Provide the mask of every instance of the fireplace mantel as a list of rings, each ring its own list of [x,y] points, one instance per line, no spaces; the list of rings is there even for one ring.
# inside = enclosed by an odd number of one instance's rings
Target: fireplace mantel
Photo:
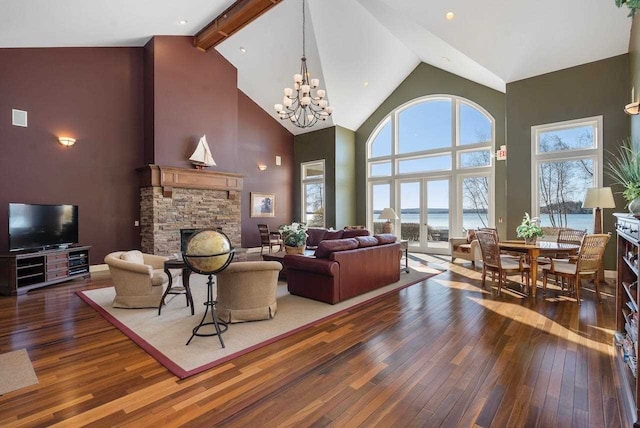
[[[141,249],[147,253],[167,256],[180,251],[180,229],[221,229],[229,238],[235,247],[241,247],[241,197],[243,182],[243,176],[239,174],[162,166],[151,164],[137,169],[140,189],[140,225]]]
[[[163,197],[172,197],[173,188],[200,189],[213,190],[236,191],[241,191],[243,186],[243,175],[233,173],[192,169],[164,166],[151,164],[137,169],[140,187],[162,187]]]

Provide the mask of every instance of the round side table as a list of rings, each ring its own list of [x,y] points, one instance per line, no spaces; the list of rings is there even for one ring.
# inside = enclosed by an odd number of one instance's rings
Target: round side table
[[[189,281],[191,270],[182,259],[173,259],[164,261],[164,271],[168,277],[168,285],[161,299],[158,309],[158,315],[160,315],[162,307],[165,303],[165,299],[167,295],[172,294],[176,295],[179,294],[184,294],[187,302],[187,306],[191,308],[191,315],[194,315],[194,307],[193,300],[190,288]],[[173,284],[173,278],[170,269],[182,269],[182,281],[183,285],[174,287]]]

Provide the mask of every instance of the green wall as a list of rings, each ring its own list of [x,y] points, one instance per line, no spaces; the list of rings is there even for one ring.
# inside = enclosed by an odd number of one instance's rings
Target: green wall
[[[356,162],[355,157],[355,132],[336,125],[335,130],[335,203],[336,211],[335,226],[338,230],[346,225],[356,225],[355,204],[356,186],[354,166]]]
[[[301,220],[301,208],[302,192],[300,184],[301,168],[301,163],[325,159],[325,226],[340,229],[347,225],[355,225],[355,171],[353,167],[355,163],[355,133],[343,127],[335,126],[294,137],[294,221]]]
[[[531,126],[603,115],[604,160],[606,165],[608,151],[615,151],[620,141],[629,135],[629,121],[623,110],[628,98],[629,78],[629,58],[627,54],[546,74],[508,84],[506,97],[508,142],[507,147],[506,177],[508,206],[507,213],[507,236],[511,238],[515,237],[515,227],[520,223],[523,213],[531,211]],[[604,232],[614,232],[614,219],[611,213],[615,210],[603,210]],[[605,268],[615,269],[615,245],[610,242],[605,258]],[[620,195],[616,195],[617,211],[624,211],[624,202]],[[604,178],[604,186],[609,186],[611,181],[605,171]]]
[[[627,103],[631,102],[631,87],[635,87],[635,101],[640,100],[640,14],[636,14],[633,20],[631,31],[629,51],[629,65],[630,79],[627,95]],[[631,137],[635,139],[640,139],[640,115],[636,115],[634,116],[630,116],[630,125]]]
[[[505,143],[505,94],[424,63],[421,63],[393,92],[357,130],[355,134],[356,154],[356,222],[360,224],[366,224],[366,197],[367,191],[366,182],[367,140],[375,128],[390,112],[407,102],[423,96],[440,94],[460,96],[478,104],[488,111],[495,120],[495,143],[497,147]],[[505,162],[500,161],[495,164],[495,209],[497,226],[500,234],[505,235],[505,223],[499,223],[499,218],[506,218],[505,191]]]
[[[300,221],[302,217],[301,212],[301,170],[300,163],[325,159],[325,223],[327,227],[335,227],[336,218],[335,209],[335,160],[336,146],[335,142],[336,138],[335,128],[331,127],[296,136],[294,138],[294,184],[293,207],[293,221]]]

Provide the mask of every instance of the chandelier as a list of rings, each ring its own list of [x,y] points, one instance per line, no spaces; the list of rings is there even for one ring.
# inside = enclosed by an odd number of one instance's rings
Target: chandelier
[[[302,0],[302,31],[303,51],[301,60],[300,73],[293,76],[294,84],[293,88],[285,88],[284,93],[283,104],[275,104],[274,107],[281,120],[289,119],[296,126],[302,128],[313,127],[319,120],[324,121],[333,113],[333,107],[329,106],[326,98],[326,92],[322,89],[317,89],[320,83],[319,79],[316,78],[312,79],[307,69],[306,59],[305,20],[305,1]]]

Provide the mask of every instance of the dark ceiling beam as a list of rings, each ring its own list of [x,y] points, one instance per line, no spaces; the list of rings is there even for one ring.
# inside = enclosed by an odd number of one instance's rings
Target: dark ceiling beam
[[[194,36],[194,46],[199,49],[205,51],[215,47],[227,38],[265,13],[274,6],[283,0],[238,0],[223,12]]]

